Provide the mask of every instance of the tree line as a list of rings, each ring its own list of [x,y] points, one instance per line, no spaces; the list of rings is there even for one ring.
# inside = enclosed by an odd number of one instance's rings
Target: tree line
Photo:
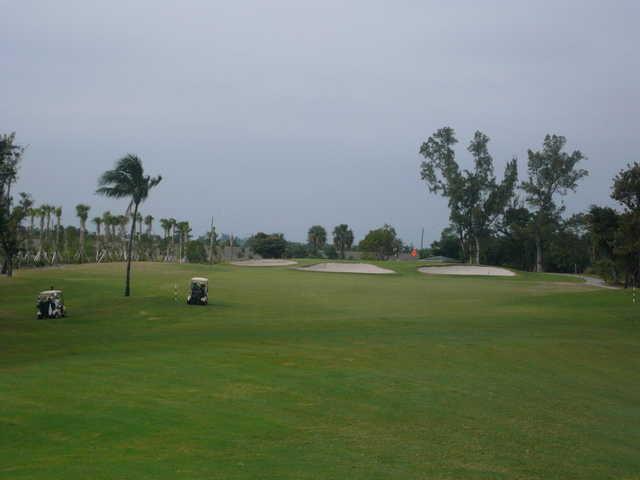
[[[463,169],[457,161],[454,146],[458,141],[453,128],[445,127],[437,131],[421,144],[419,152],[424,158],[420,166],[420,174],[430,192],[439,194],[448,200],[450,224],[423,255],[440,255],[465,262],[510,266],[523,270],[538,271],[576,272],[590,271],[614,282],[640,284],[640,167],[637,162],[620,171],[613,180],[611,197],[619,203],[622,211],[593,205],[585,212],[566,216],[562,198],[577,189],[580,181],[589,174],[579,166],[586,157],[578,150],[565,152],[566,137],[546,134],[540,150],[528,149],[526,178],[519,182],[516,158],[507,162],[502,179],[498,179],[494,170],[493,159],[488,149],[489,137],[479,131],[475,133],[467,148],[473,162],[471,170]]]

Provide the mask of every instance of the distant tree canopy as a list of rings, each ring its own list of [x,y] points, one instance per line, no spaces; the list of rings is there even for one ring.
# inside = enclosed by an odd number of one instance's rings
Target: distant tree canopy
[[[11,192],[11,186],[17,179],[19,166],[25,148],[15,143],[15,133],[0,135],[0,245],[3,255],[2,273],[12,277],[14,257],[18,254],[23,235],[21,223],[28,216],[33,203],[30,196],[24,193],[20,194],[21,199],[18,205],[14,207]]]
[[[577,168],[577,164],[586,157],[578,150],[568,154],[563,151],[566,141],[566,137],[554,135],[546,135],[543,144],[542,150],[538,151],[528,150],[528,178],[520,185],[526,196],[526,201],[533,209],[533,231],[536,248],[536,271],[540,272],[544,270],[543,263],[543,243],[558,223],[559,217],[565,207],[558,207],[555,201],[557,195],[564,196],[570,191],[576,191],[579,180],[588,175],[586,170]]]
[[[445,126],[434,133],[420,146],[420,154],[426,159],[420,164],[421,178],[425,181],[430,192],[439,194],[448,199],[450,211],[450,219],[456,231],[464,257],[479,264],[484,243],[494,230],[513,196],[517,181],[517,164],[515,158],[507,163],[502,182],[497,181],[494,173],[493,160],[488,150],[489,137],[477,130],[467,149],[473,158],[474,166],[472,170],[462,170],[455,158],[453,147],[457,142],[454,129]]]
[[[308,234],[308,242],[313,254],[316,254],[325,246],[327,238],[327,233],[324,227],[320,225],[314,225],[309,229]]]
[[[441,256],[461,260],[463,259],[463,255],[461,245],[458,238],[455,233],[454,227],[450,226],[442,230],[440,240],[432,242],[429,254],[436,256]]]
[[[309,254],[309,250],[307,245],[302,243],[294,242],[287,242],[284,256],[287,258],[306,258]]]
[[[371,230],[359,244],[359,250],[368,253],[373,254],[380,260],[386,259],[391,256],[398,253],[402,245],[402,241],[398,238],[395,229],[386,223],[382,228]]]
[[[186,244],[186,257],[189,263],[204,263],[208,261],[208,257],[204,242],[200,240],[189,240]]]
[[[257,254],[264,258],[283,258],[287,247],[287,243],[282,233],[275,233],[269,234],[262,232],[258,232],[248,240],[248,246]]]
[[[353,231],[349,228],[347,224],[340,224],[334,228],[333,233],[333,243],[335,248],[339,253],[341,258],[344,259],[345,257],[345,251],[353,246],[354,236]]]

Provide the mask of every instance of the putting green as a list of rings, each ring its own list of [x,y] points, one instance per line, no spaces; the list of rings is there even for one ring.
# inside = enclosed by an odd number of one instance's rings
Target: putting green
[[[631,304],[630,292],[605,290],[579,285],[577,279],[523,273],[513,277],[486,278],[434,276],[418,273],[413,262],[378,263],[395,271],[397,275],[314,275],[288,268],[246,269],[234,267],[139,263],[133,266],[133,297],[123,298],[123,264],[90,265],[18,272],[14,279],[0,278],[0,479],[244,479],[263,478],[286,479],[464,479],[575,479],[636,478],[640,469],[640,308]],[[64,291],[70,317],[62,320],[35,321],[35,293],[52,285]],[[184,298],[191,276],[209,277],[211,304],[207,307],[186,306]],[[174,302],[174,285],[178,285],[178,300]]]

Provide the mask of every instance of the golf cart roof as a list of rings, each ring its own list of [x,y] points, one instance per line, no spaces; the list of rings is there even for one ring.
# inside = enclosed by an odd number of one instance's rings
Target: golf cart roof
[[[46,291],[41,291],[39,295],[58,295],[62,293],[62,291],[60,290],[44,290]]]
[[[203,277],[193,277],[191,280],[192,283],[208,283],[208,279]]]

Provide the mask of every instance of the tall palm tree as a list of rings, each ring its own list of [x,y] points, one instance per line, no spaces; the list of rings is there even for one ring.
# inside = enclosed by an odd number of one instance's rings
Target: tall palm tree
[[[88,216],[90,206],[83,204],[77,204],[76,207],[76,213],[80,221],[79,248],[79,262],[83,263],[85,255],[85,245],[86,223]]]
[[[185,221],[176,223],[179,235],[179,247],[180,257],[179,262],[182,263],[184,256],[185,252],[184,251],[185,245],[188,240],[189,232],[190,234],[191,229],[188,221]]]
[[[318,250],[324,247],[326,243],[327,235],[326,231],[323,226],[318,225],[314,225],[309,229],[308,234],[308,242],[311,246],[314,254],[317,254]]]
[[[45,236],[48,240],[49,238],[50,229],[51,221],[51,216],[53,212],[54,208],[53,206],[46,204],[41,208],[43,208],[46,216],[46,232]]]
[[[55,246],[55,250],[56,254],[59,254],[58,249],[59,251],[59,239],[61,227],[61,223],[62,207],[54,207],[53,212],[56,218],[56,223]]]
[[[34,233],[35,218],[38,216],[38,210],[39,209],[31,207],[33,208],[29,208],[28,214],[30,219],[29,233],[30,243],[29,241],[30,247],[31,248],[33,248],[35,244]]]
[[[345,257],[345,250],[351,247],[353,243],[354,239],[353,231],[345,224],[340,224],[334,228],[333,233],[333,241],[336,248],[340,253],[342,259],[346,258]]]
[[[177,221],[174,217],[169,219],[170,225],[169,233],[170,237],[170,245],[171,255],[175,255],[175,235],[177,223]]]
[[[98,260],[100,251],[101,233],[101,226],[103,223],[103,218],[98,216],[93,218],[92,221],[96,226],[96,260]]]
[[[40,230],[39,233],[39,242],[38,255],[43,251],[44,235],[45,222],[46,212],[44,207],[46,206],[42,205],[37,209],[37,213],[39,217]]]
[[[150,235],[152,234],[152,230],[154,218],[152,215],[146,215],[144,218],[144,223],[146,227],[146,232],[145,230],[146,235]]]
[[[169,239],[168,241],[169,233],[171,228],[171,224],[170,219],[166,218],[161,218],[160,221],[160,225],[163,230],[164,235],[164,239],[166,247],[165,256],[164,261],[167,261],[169,258]]]
[[[102,222],[104,225],[104,238],[106,244],[110,241],[111,233],[110,228],[111,230],[113,216],[110,211],[107,211],[103,213],[102,218]]]
[[[114,169],[104,172],[99,180],[99,186],[97,193],[114,198],[130,198],[129,211],[132,206],[134,214],[129,238],[128,247],[125,290],[124,295],[130,297],[131,255],[135,226],[139,205],[148,197],[150,190],[160,183],[162,179],[162,176],[152,177],[144,175],[144,169],[141,161],[137,156],[129,154],[117,161]]]

